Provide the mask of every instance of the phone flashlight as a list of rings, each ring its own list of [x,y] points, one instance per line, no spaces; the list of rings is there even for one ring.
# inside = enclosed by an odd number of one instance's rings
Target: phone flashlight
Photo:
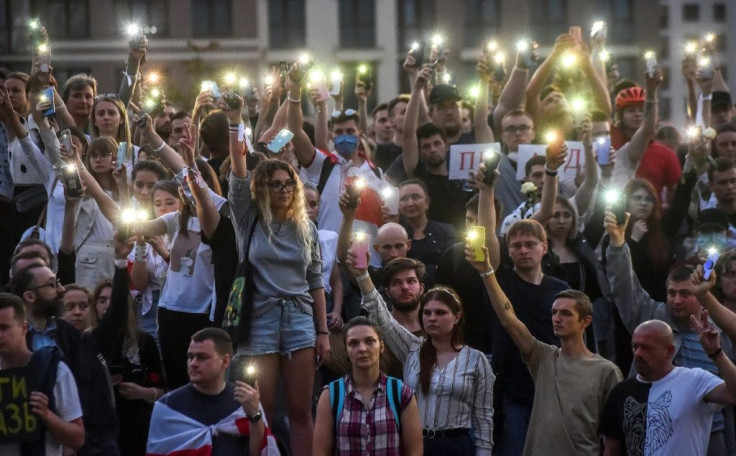
[[[616,218],[616,222],[619,226],[624,223],[626,219],[624,205],[622,200],[620,191],[616,189],[608,189],[604,194],[604,199],[606,203],[611,210],[614,214]]]
[[[487,150],[483,156],[483,162],[485,166],[484,178],[483,181],[488,185],[493,185],[495,178],[495,174],[494,172],[497,168],[501,159],[501,155],[492,150]]]
[[[568,52],[568,53],[563,54],[561,58],[561,62],[563,67],[569,69],[575,66],[575,65],[577,61],[577,57],[572,53]]]
[[[557,142],[559,137],[557,132],[553,130],[546,132],[544,139],[545,137],[545,141],[547,144],[551,144]]]
[[[398,214],[399,202],[399,194],[397,190],[388,184],[381,192],[381,195],[385,205],[387,207],[389,215],[394,215]]]
[[[606,27],[606,23],[603,21],[595,21],[592,26],[591,29],[591,37],[595,38],[598,34],[602,32],[605,33]]]
[[[485,226],[471,226],[468,232],[467,231],[466,239],[471,248],[473,252],[473,260],[476,262],[484,261],[485,257],[482,247],[484,246],[485,242]]]
[[[657,60],[656,55],[654,51],[649,50],[645,52],[644,56],[646,64],[647,73],[650,78],[653,77],[657,67]]]
[[[253,387],[255,387],[256,378],[257,370],[254,364],[249,364],[244,368],[243,375],[243,379],[245,383]]]
[[[353,209],[358,206],[358,200],[361,195],[366,183],[363,178],[358,177],[353,179],[347,187],[348,199],[348,207]]]
[[[703,266],[703,278],[707,281],[710,277],[712,272],[720,257],[720,252],[714,247],[708,248],[708,256]]]
[[[233,72],[227,72],[224,76],[224,81],[227,86],[234,86],[237,80],[237,75]]]
[[[370,237],[367,233],[361,232],[356,232],[353,237],[352,249],[356,256],[356,259],[354,267],[357,269],[363,269],[367,268],[367,254],[369,250]]]

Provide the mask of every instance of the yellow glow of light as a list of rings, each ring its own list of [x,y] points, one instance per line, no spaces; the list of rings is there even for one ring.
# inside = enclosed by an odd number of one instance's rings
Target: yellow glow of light
[[[466,238],[468,241],[472,241],[478,238],[478,234],[476,231],[472,230],[470,231],[468,231],[467,234]]]
[[[689,126],[687,130],[687,136],[691,138],[695,138],[699,136],[700,132],[700,131],[699,127],[695,126]]]
[[[210,81],[202,81],[200,91],[203,92],[209,90],[211,90],[212,86]]]
[[[708,254],[710,255],[714,255],[718,253],[718,252],[717,248],[713,247],[710,247],[708,250]]]
[[[234,72],[230,71],[232,72],[227,72],[224,77],[224,80],[227,85],[231,86],[235,84],[237,79],[237,75]]]
[[[256,368],[253,364],[249,365],[245,368],[245,372],[246,376],[251,377],[255,376],[256,372]]]
[[[247,78],[243,77],[241,77],[239,81],[239,87],[241,88],[245,88],[249,86],[249,82]]]
[[[28,22],[28,26],[29,28],[34,30],[40,28],[40,20],[38,19],[30,19]]]
[[[491,53],[495,52],[498,48],[498,43],[494,40],[492,40],[487,43],[486,49]]]
[[[152,108],[155,106],[155,102],[153,99],[149,98],[144,103],[145,107],[148,108]]]
[[[264,83],[269,86],[273,84],[274,80],[273,76],[269,75],[268,75],[264,77]]]
[[[561,62],[563,66],[563,67],[568,68],[574,67],[577,61],[577,57],[572,53],[569,52],[564,54],[561,58]]]
[[[69,164],[64,167],[65,171],[72,173],[76,171],[76,165],[74,164]]]
[[[451,74],[449,73],[444,73],[443,76],[443,81],[445,84],[449,84],[451,81]]]
[[[356,178],[353,185],[354,185],[356,189],[362,189],[366,184],[365,180],[362,178]]]
[[[695,54],[697,51],[698,46],[696,42],[692,41],[689,41],[685,43],[684,48],[685,53],[689,55]]]
[[[432,46],[438,46],[436,47],[442,46],[444,42],[444,38],[441,34],[437,33],[432,36],[431,41]]]
[[[160,76],[158,73],[154,72],[149,72],[146,77],[147,81],[153,84],[157,84],[160,80]]]
[[[385,198],[387,199],[391,197],[392,196],[394,192],[392,188],[388,187],[386,187],[381,191],[381,195]]]
[[[705,35],[705,41],[709,43],[711,43],[715,41],[716,37],[715,33],[710,32]]]
[[[127,224],[135,222],[137,218],[137,215],[136,210],[132,209],[128,208],[130,209],[124,209],[121,213],[121,220],[122,222]]]
[[[495,151],[491,149],[484,151],[483,156],[484,160],[488,160],[493,158],[495,154]]]
[[[321,70],[315,69],[315,70],[310,71],[309,78],[312,83],[318,83],[324,80],[325,76],[323,72]]]
[[[573,111],[578,113],[587,111],[587,103],[585,99],[580,97],[577,98],[574,98],[571,102],[571,106]]]
[[[601,31],[606,25],[607,24],[603,21],[595,21],[592,26],[591,29],[591,34],[595,34]]]
[[[644,53],[644,58],[648,60],[655,58],[656,58],[656,55],[654,51],[650,50],[649,50]]]
[[[140,33],[141,28],[139,24],[135,23],[129,23],[126,27],[126,32],[128,36],[132,37]]]
[[[309,63],[310,61],[310,57],[308,53],[303,53],[299,55],[298,62],[303,65]]]
[[[365,240],[367,238],[367,234],[364,232],[356,232],[355,235],[355,239],[360,242],[361,241]]]
[[[604,199],[609,205],[613,205],[617,203],[619,199],[620,195],[620,191],[613,189],[607,191],[604,195]]]
[[[550,131],[545,134],[545,140],[548,144],[556,142],[558,140],[558,136],[556,131]]]
[[[45,44],[40,44],[37,48],[39,53],[45,53],[49,51],[49,49],[48,45],[44,43]]]
[[[359,74],[366,74],[368,71],[368,67],[366,64],[362,64],[358,66],[358,70],[357,70]]]
[[[410,47],[410,50],[415,51],[419,49],[420,45],[420,43],[416,41],[412,42],[412,43]]]
[[[343,74],[338,70],[333,70],[331,73],[331,78],[333,81],[336,80],[342,80],[343,76]]]
[[[596,140],[596,141],[598,145],[601,145],[605,144],[606,141],[604,137],[601,137]]]
[[[160,89],[156,88],[153,88],[150,93],[151,97],[155,98],[159,98],[161,96],[161,92]]]
[[[603,50],[599,52],[599,57],[602,62],[607,62],[610,60],[611,56],[610,52],[606,51],[607,50]]]
[[[477,85],[473,85],[475,86],[470,87],[469,92],[468,90],[469,97],[474,98],[472,99],[477,99],[480,93],[480,87]]]
[[[698,62],[698,65],[701,67],[705,67],[709,65],[710,63],[710,58],[708,57],[701,57]]]
[[[496,64],[503,64],[505,60],[505,56],[503,52],[498,52],[494,55],[493,59]]]
[[[39,102],[47,102],[49,101],[48,97],[44,94],[40,94],[42,95],[39,95]]]

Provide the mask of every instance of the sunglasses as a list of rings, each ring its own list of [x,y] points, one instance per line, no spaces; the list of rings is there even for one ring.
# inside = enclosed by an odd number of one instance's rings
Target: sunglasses
[[[332,118],[348,117],[357,115],[357,111],[353,109],[347,109],[343,111],[337,110],[333,111],[331,115]]]

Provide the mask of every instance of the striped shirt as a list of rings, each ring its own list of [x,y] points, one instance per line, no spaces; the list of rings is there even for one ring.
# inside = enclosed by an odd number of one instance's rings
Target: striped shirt
[[[392,317],[379,293],[375,289],[363,297],[363,306],[369,313],[369,317],[380,326],[384,338],[388,347],[403,364],[404,381],[416,392],[421,424],[426,429],[439,430],[463,428],[471,428],[477,456],[490,456],[492,448],[493,421],[492,394],[495,377],[487,360],[483,353],[464,345],[455,358],[443,368],[433,368],[428,394],[424,394],[419,385],[419,350],[426,339],[414,335],[400,324]]]
[[[398,456],[402,454],[402,449],[400,436],[396,421],[389,406],[386,392],[387,376],[382,373],[367,407],[359,392],[355,389],[352,379],[352,374],[348,374],[345,378],[345,402],[339,418],[337,433],[335,437],[335,454],[347,456]],[[414,394],[411,389],[404,383],[401,393],[401,400],[400,411],[408,406]],[[328,384],[324,389],[330,389]]]

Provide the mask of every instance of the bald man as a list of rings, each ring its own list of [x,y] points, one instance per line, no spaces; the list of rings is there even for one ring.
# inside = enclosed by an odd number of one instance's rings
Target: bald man
[[[648,320],[637,326],[631,339],[637,376],[620,383],[611,391],[607,401],[600,430],[606,439],[604,456],[633,455],[673,455],[704,456],[708,453],[710,433],[714,414],[722,409],[722,405],[732,405],[736,403],[736,368],[721,348],[720,335],[709,320],[707,311],[703,311],[699,318],[691,317],[704,350],[717,366],[722,379],[700,368],[677,367],[672,364],[675,354],[675,340],[672,328],[662,320]]]

